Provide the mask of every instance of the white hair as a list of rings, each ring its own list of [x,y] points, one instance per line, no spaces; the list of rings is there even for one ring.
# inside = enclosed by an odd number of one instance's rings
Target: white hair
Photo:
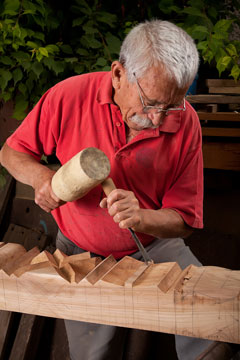
[[[184,30],[170,22],[159,20],[153,20],[138,24],[132,29],[126,37],[121,46],[119,61],[126,69],[129,82],[134,82],[133,72],[137,78],[142,76],[153,66],[163,65],[170,78],[174,78],[179,88],[183,88],[192,83],[198,70],[199,62],[199,55],[195,44],[193,40]]]

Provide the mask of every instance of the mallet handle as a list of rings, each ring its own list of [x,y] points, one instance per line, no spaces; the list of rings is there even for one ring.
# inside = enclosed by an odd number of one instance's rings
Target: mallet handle
[[[110,178],[108,178],[104,180],[101,184],[105,194],[107,197],[111,192],[112,190],[116,189],[116,187],[112,179]]]

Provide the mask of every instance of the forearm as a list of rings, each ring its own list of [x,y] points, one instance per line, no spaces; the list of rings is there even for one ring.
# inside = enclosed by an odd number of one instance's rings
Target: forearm
[[[43,178],[50,175],[50,173],[54,173],[45,166],[39,163],[35,158],[28,154],[19,152],[15,150],[10,147],[5,143],[0,153],[0,161],[3,167],[5,167],[14,178],[19,181],[23,183],[32,186],[34,189],[41,180]]]
[[[181,237],[185,238],[191,234],[193,230],[185,223],[183,219],[175,210],[171,209],[149,210],[151,209],[140,209],[140,217],[141,221],[135,230],[143,233],[151,235],[155,237],[162,238],[168,238]]]

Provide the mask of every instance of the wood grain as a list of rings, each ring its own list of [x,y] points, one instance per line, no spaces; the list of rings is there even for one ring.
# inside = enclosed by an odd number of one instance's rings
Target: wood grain
[[[218,267],[198,267],[191,265],[182,271],[176,263],[146,264],[131,257],[126,256],[118,262],[111,256],[103,260],[96,258],[90,258],[66,263],[66,256],[58,250],[51,256],[45,251],[35,256],[30,262],[29,269],[17,277],[14,272],[9,277],[1,265],[0,276],[0,309],[35,315],[76,320],[170,333],[240,344],[240,271],[233,271]],[[3,260],[8,249],[7,244],[0,248],[0,264],[6,264]],[[70,266],[73,271],[66,276],[63,270],[65,266]],[[60,259],[65,259],[66,264],[59,268]],[[10,244],[15,246],[15,252],[19,253],[19,244]],[[8,258],[10,262],[14,262],[15,255]]]

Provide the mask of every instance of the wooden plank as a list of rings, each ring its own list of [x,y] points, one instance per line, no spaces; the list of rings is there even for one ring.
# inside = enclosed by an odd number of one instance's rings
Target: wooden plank
[[[0,188],[0,225],[1,225],[3,218],[9,199],[10,199],[12,190],[15,183],[15,181],[11,175],[6,175],[6,183],[4,187]]]
[[[235,170],[240,171],[240,144],[227,142],[222,143],[218,142],[211,142],[203,138],[203,152],[204,168],[216,169],[229,170]]]
[[[234,86],[230,87],[209,87],[209,93],[216,94],[240,94],[240,85],[239,87],[235,87]]]
[[[10,355],[8,360],[28,360],[35,359],[37,355],[38,346],[40,339],[44,322],[44,318],[39,316],[26,314],[22,314],[18,329]]]
[[[105,275],[101,266],[96,260],[95,267],[97,273],[95,279],[101,274],[101,278],[93,284],[84,278],[78,283],[70,283],[58,272],[58,268],[54,265],[46,252],[36,256],[31,269],[23,274],[18,278],[13,275],[10,276],[0,270],[0,308],[29,314],[83,321],[164,332],[236,343],[240,343],[240,272],[216,267],[198,267],[191,265],[183,271],[174,263],[152,264],[147,266],[142,262],[128,256],[115,263],[109,268],[109,259]],[[92,268],[94,258],[81,260],[73,265],[83,269],[88,270]],[[19,339],[14,349],[15,353],[27,354],[19,348],[21,342]],[[44,269],[33,267],[39,264],[45,263],[49,260]],[[29,348],[28,339],[22,349]],[[23,359],[12,356],[10,360]],[[22,336],[26,332],[22,330],[18,333]],[[89,273],[93,279],[94,269]],[[35,322],[31,317],[30,326]],[[163,288],[163,292],[159,287],[159,283]]]
[[[202,135],[204,136],[223,137],[240,137],[240,128],[225,128],[207,127],[202,127]]]
[[[12,345],[11,337],[12,337],[14,331],[13,330],[13,324],[16,317],[14,313],[9,311],[0,311],[0,360],[4,360],[8,359],[9,352]]]
[[[206,112],[202,112],[198,111],[197,113],[198,113],[199,120],[219,121],[225,121],[240,122],[240,113],[228,112],[212,112],[214,113]]]
[[[206,85],[209,87],[240,87],[240,81],[236,81],[233,79],[207,79],[206,81]]]
[[[200,94],[202,95],[192,95],[186,96],[186,100],[191,103],[196,103],[209,104],[213,103],[220,104],[240,104],[240,96],[220,95]]]

